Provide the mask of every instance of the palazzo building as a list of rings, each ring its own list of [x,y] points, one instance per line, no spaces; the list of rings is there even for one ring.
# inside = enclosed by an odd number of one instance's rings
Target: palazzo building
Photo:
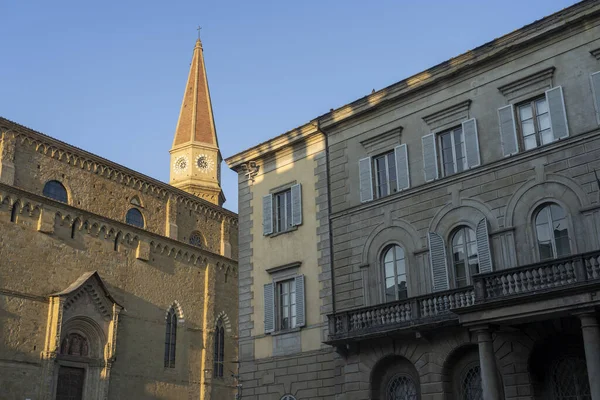
[[[225,160],[240,176],[240,370],[243,399],[299,400],[303,399],[394,400],[473,399],[600,399],[600,334],[597,309],[600,296],[600,198],[596,170],[600,168],[600,2],[585,0],[406,79],[318,117],[308,123]],[[322,343],[315,343],[313,331],[320,330]]]
[[[233,399],[237,390],[233,374],[237,373],[237,215],[221,207],[224,199],[220,186],[220,155],[205,72],[202,45],[199,39],[195,46],[188,81],[171,151],[171,186],[6,119],[0,118],[0,399],[12,400]]]

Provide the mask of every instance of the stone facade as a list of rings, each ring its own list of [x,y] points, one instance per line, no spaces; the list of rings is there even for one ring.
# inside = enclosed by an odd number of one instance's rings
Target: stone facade
[[[595,1],[584,1],[430,69],[328,113],[307,124],[226,160],[240,175],[240,226],[247,234],[240,240],[240,340],[242,384],[252,385],[248,397],[282,399],[285,393],[297,398],[372,399],[563,399],[569,396],[600,400],[600,383],[593,379],[600,370],[600,332],[596,318],[600,285],[600,202],[596,170],[600,165],[600,63],[600,6]],[[323,163],[314,168],[296,161],[292,170],[277,162],[274,170],[291,182],[314,172],[316,179],[319,227],[316,236],[320,279],[321,319],[326,313],[328,326],[322,326],[323,341],[336,352],[322,348],[321,365],[333,366],[332,378],[309,380],[307,388],[316,390],[310,396],[296,386],[307,371],[295,369],[306,355],[296,351],[285,358],[257,356],[258,341],[263,339],[264,297],[256,276],[271,267],[255,249],[267,239],[273,252],[288,250],[264,234],[264,210],[255,187],[268,181],[247,180],[269,170],[262,161],[319,135],[325,136]],[[316,307],[305,312],[318,314]]]
[[[232,399],[236,392],[238,315],[237,310],[237,215],[205,200],[0,117],[0,398],[9,400],[76,399]],[[141,221],[128,220],[131,209],[142,216]]]

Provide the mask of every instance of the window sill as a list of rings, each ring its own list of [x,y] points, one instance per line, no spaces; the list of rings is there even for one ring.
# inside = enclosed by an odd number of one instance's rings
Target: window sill
[[[298,226],[294,226],[284,231],[273,233],[269,235],[267,236],[271,238],[272,238],[288,233],[295,231],[298,229]]]
[[[270,333],[271,336],[277,336],[292,333],[300,332],[301,328],[302,327],[297,327],[291,329],[275,331]]]

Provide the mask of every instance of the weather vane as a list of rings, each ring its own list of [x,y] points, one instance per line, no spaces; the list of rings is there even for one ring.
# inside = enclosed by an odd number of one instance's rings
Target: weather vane
[[[198,40],[200,40],[200,32],[202,28],[200,27],[202,26],[198,26],[197,28],[198,34]]]

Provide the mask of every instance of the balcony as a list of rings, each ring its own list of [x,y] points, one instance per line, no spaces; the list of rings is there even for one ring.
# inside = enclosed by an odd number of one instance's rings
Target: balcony
[[[422,332],[436,327],[459,323],[459,314],[464,314],[474,310],[483,310],[516,304],[518,306],[524,302],[563,296],[567,293],[585,292],[593,288],[600,288],[600,251],[590,252],[515,268],[502,270],[474,276],[472,286],[366,307],[344,311],[329,315],[329,333],[328,344],[337,345],[384,336],[392,332],[407,331]]]

